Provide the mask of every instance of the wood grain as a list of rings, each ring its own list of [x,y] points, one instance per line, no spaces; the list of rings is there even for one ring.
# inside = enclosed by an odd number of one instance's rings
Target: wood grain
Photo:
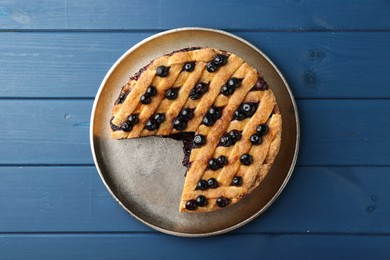
[[[390,32],[355,33],[313,32],[307,33],[281,32],[239,32],[235,34],[251,42],[265,52],[281,70],[297,98],[390,98],[390,90],[386,76],[390,65]],[[104,76],[114,62],[127,50],[135,44],[154,33],[117,33],[113,32],[105,33],[0,33],[0,98],[42,97],[93,98]]]
[[[385,234],[390,235],[390,227],[387,222],[390,217],[390,202],[387,185],[382,184],[390,182],[389,167],[297,167],[289,183],[278,199],[263,215],[247,225],[235,231],[236,234],[259,233],[274,233],[281,234],[285,233],[316,234],[320,233],[367,234]],[[145,226],[131,216],[120,207],[110,195],[101,181],[95,167],[0,167],[0,213],[0,238],[2,233],[19,232],[152,232],[153,230]]]
[[[1,1],[0,12],[0,26],[4,29],[106,29],[127,30],[164,29],[187,26],[198,26],[242,30],[332,30],[385,30],[390,28],[390,21],[389,17],[390,5],[386,0],[360,1],[349,0],[342,3],[336,0],[328,1],[300,1],[288,0],[266,1],[246,0],[242,3],[231,1],[220,2],[215,0],[181,1],[177,0],[169,1],[135,0],[131,1],[121,0],[111,1],[98,0],[33,1],[26,2],[22,0],[15,1]]]
[[[73,234],[57,235],[39,234],[37,235],[2,235],[0,239],[0,249],[3,255],[8,256],[12,259],[130,259],[156,259],[156,255],[160,259],[179,259],[185,255],[185,259],[199,259],[199,254],[196,249],[201,248],[207,251],[202,258],[207,259],[219,259],[223,256],[229,256],[229,259],[252,259],[256,258],[267,259],[370,259],[388,259],[390,252],[388,245],[390,241],[390,236],[378,236],[314,235],[272,235],[264,234],[230,235],[199,239],[186,239],[164,235],[126,234]],[[242,240],[246,243],[236,243]],[[23,250],[14,250],[18,248]]]
[[[390,145],[390,119],[387,115],[390,110],[390,100],[298,100],[298,107],[301,119],[302,137],[298,165],[389,165],[388,155],[386,151]],[[89,123],[92,100],[1,100],[0,105],[0,120],[2,124],[0,131],[0,155],[0,164],[6,165],[11,164],[93,164],[89,143]],[[373,127],[372,122],[380,122],[381,127]]]

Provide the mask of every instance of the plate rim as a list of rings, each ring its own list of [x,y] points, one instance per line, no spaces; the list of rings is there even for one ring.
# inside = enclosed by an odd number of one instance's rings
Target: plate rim
[[[166,234],[182,237],[205,237],[223,234],[234,230],[247,224],[259,216],[269,208],[279,196],[284,189],[290,179],[297,161],[300,143],[300,124],[297,106],[294,96],[285,78],[279,69],[265,53],[248,41],[234,34],[222,30],[203,27],[181,27],[160,32],[152,35],[142,40],[130,48],[120,56],[107,72],[101,83],[95,96],[91,111],[89,135],[90,147],[94,163],[95,166],[104,185],[116,202],[127,212],[139,221],[149,227]],[[112,73],[125,58],[132,52],[147,42],[163,36],[182,31],[203,31],[221,34],[235,39],[247,45],[263,56],[266,61],[273,67],[285,86],[290,98],[294,111],[296,126],[296,139],[294,153],[289,170],[283,182],[276,193],[272,197],[261,209],[251,216],[236,224],[220,230],[204,233],[188,233],[169,230],[162,228],[147,222],[128,209],[116,196],[108,185],[102,173],[97,159],[93,136],[94,122],[96,109],[103,89]]]

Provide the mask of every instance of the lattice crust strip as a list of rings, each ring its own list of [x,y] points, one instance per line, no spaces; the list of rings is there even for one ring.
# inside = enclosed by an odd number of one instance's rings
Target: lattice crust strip
[[[209,48],[198,48],[178,51],[155,60],[132,77],[122,89],[120,95],[113,108],[111,123],[111,137],[115,139],[132,138],[155,135],[167,136],[187,132],[191,132],[204,137],[204,142],[198,147],[192,149],[189,158],[189,168],[183,190],[179,211],[201,212],[212,211],[235,203],[258,186],[268,172],[278,152],[281,141],[281,117],[273,94],[257,71],[239,57],[233,54]],[[221,145],[221,138],[232,131],[239,131],[241,138],[230,145]],[[266,125],[269,130],[262,134],[262,143],[252,144],[252,135],[258,134],[258,125]],[[223,156],[227,159],[226,164],[217,169],[210,166],[210,159]],[[173,123],[182,119],[183,110],[190,111],[193,115],[185,122],[185,127],[179,128]],[[214,107],[220,110],[220,116],[207,125],[204,121]],[[214,178],[218,185],[199,189],[199,181]],[[146,126],[159,115],[161,121],[154,129]],[[255,109],[249,116],[243,112],[243,103]],[[247,153],[251,156],[251,164],[244,163],[240,158]],[[176,94],[175,98],[168,98],[167,93],[174,90]],[[200,96],[196,96],[200,84],[204,89]],[[244,113],[247,118],[239,118],[238,113]],[[240,179],[239,185],[231,183],[238,178]],[[235,83],[234,88],[229,85],[233,79]],[[148,94],[149,100],[140,102]],[[199,201],[199,197],[204,197],[206,201]],[[227,86],[234,91],[226,92]],[[151,87],[154,93],[150,95]]]

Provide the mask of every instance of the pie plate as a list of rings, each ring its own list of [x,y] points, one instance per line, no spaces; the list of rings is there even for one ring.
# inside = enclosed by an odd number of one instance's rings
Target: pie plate
[[[102,82],[95,99],[91,117],[90,140],[94,161],[103,183],[114,198],[126,211],[143,223],[159,231],[173,235],[197,237],[221,234],[235,229],[249,222],[261,214],[274,202],[289,180],[296,162],[299,143],[299,124],[296,104],[287,83],[279,71],[267,56],[250,43],[232,34],[218,30],[202,28],[179,28],[156,34],[138,43],[121,56],[108,72]],[[120,92],[121,88],[136,71],[154,59],[178,49],[188,47],[210,47],[231,52],[241,57],[262,74],[275,94],[283,120],[282,141],[279,153],[268,175],[258,187],[249,195],[236,204],[218,211],[205,213],[179,213],[179,209],[181,194],[185,178],[186,169],[181,163],[184,156],[181,142],[169,138],[149,137],[128,140],[111,140],[110,135],[110,121],[113,105]]]

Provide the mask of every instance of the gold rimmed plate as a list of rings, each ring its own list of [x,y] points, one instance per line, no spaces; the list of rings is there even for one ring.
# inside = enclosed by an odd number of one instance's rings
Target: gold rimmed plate
[[[277,68],[265,54],[248,42],[232,34],[218,30],[202,28],[180,28],[156,34],[135,45],[119,58],[106,75],[95,98],[91,118],[90,141],[94,161],[103,182],[113,197],[126,211],[145,224],[159,231],[173,235],[182,236],[207,236],[221,234],[235,229],[251,221],[267,209],[275,200],[288,182],[296,162],[299,143],[299,124],[297,110],[293,96],[285,80]],[[186,168],[182,166],[181,162],[184,156],[182,149],[182,143],[169,138],[151,137],[119,141],[110,139],[110,127],[109,123],[113,105],[120,92],[121,88],[136,71],[154,59],[178,49],[183,49],[188,47],[210,47],[231,52],[241,57],[248,63],[254,67],[263,75],[276,97],[283,121],[282,142],[279,153],[269,173],[262,183],[249,195],[236,204],[219,211],[204,213],[182,213],[178,212]]]

